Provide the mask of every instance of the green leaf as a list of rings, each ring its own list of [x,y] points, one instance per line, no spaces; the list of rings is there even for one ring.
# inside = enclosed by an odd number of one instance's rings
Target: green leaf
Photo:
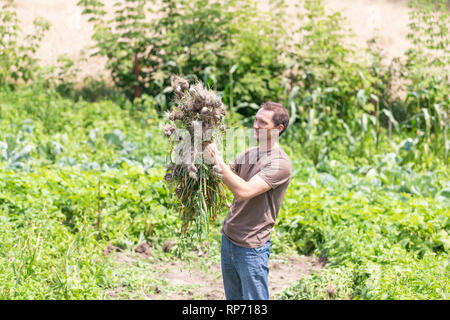
[[[399,124],[395,119],[391,111],[386,109],[383,109],[382,111],[389,119],[392,124],[394,124],[396,130],[399,131]]]
[[[375,106],[373,104],[369,103],[368,103],[364,105],[363,104],[363,109],[367,112],[371,113],[375,111]]]

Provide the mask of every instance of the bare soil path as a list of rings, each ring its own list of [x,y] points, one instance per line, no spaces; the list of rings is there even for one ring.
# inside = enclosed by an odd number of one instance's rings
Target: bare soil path
[[[116,252],[109,257],[120,267],[133,268],[147,261],[150,271],[146,271],[144,267],[139,273],[151,273],[149,280],[143,280],[149,283],[146,290],[134,290],[141,291],[140,295],[124,295],[125,291],[130,290],[120,285],[114,288],[109,289],[107,293],[107,299],[123,299],[127,297],[134,299],[165,300],[189,300],[194,299],[225,300],[220,263],[216,259],[212,262],[210,258],[203,257],[191,262],[176,259],[154,258],[150,255],[142,254],[138,255],[128,252]],[[297,282],[301,277],[324,267],[324,263],[310,256],[295,255],[287,256],[271,256],[269,263],[269,285],[270,299],[277,299],[277,295]]]

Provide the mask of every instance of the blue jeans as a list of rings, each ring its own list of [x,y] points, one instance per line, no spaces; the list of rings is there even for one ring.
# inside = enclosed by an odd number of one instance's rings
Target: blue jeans
[[[270,239],[261,247],[255,248],[246,248],[238,246],[232,243],[226,236],[222,235],[221,258],[221,262],[223,281],[226,299],[229,300],[269,300],[268,279],[268,275],[269,271],[268,264],[270,253],[271,244]]]

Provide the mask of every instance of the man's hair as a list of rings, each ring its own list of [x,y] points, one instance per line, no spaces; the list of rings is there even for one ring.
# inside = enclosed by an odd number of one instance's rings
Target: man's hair
[[[269,111],[273,111],[272,120],[273,121],[275,126],[277,126],[282,123],[284,127],[282,131],[281,130],[279,134],[281,137],[281,135],[287,128],[289,124],[289,114],[286,108],[282,105],[279,103],[269,101],[267,102],[266,102],[261,105],[261,109],[264,109]]]

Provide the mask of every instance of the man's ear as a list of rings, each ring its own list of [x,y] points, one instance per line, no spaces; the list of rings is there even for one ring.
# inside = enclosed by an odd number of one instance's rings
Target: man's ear
[[[279,131],[279,135],[284,129],[284,125],[283,124],[280,124],[276,127]]]

